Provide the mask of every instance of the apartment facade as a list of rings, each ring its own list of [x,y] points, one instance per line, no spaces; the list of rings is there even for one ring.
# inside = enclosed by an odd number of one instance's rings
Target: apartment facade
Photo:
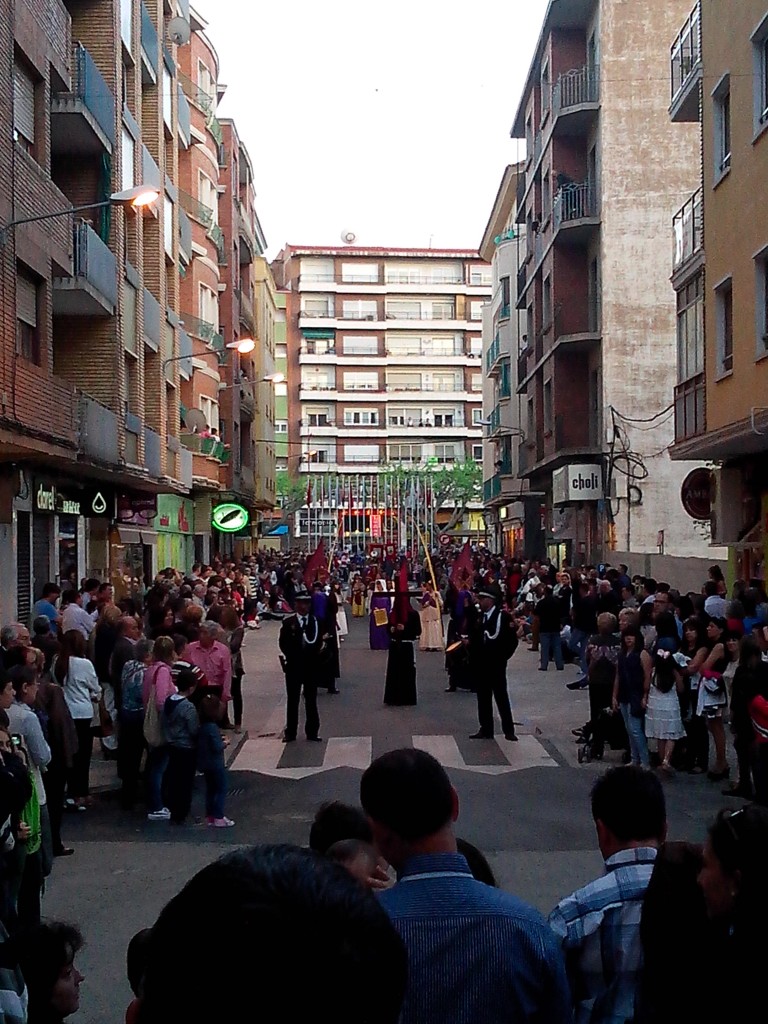
[[[483,418],[485,433],[483,445],[483,499],[486,523],[492,538],[491,547],[511,557],[538,556],[543,554],[541,542],[541,497],[529,494],[528,481],[519,477],[519,446],[525,442],[521,419],[521,398],[518,392],[517,371],[521,340],[521,315],[513,303],[519,269],[525,254],[525,227],[517,222],[516,201],[524,164],[506,167],[479,249],[481,256],[491,264],[493,295],[490,303],[484,307],[483,326]]]
[[[367,248],[351,245],[338,248],[286,246],[272,265],[277,282],[287,291],[286,314],[288,465],[290,474],[305,473],[324,479],[328,473],[351,477],[360,507],[370,504],[372,482],[384,469],[396,466],[422,470],[482,460],[482,308],[491,296],[490,270],[476,251]]]
[[[729,546],[733,574],[744,579],[765,579],[768,499],[768,205],[768,5],[764,0],[747,0],[735,6],[714,0],[684,13],[672,42],[670,119],[679,131],[700,130],[702,180],[673,219],[673,279],[678,305],[678,373],[675,391],[675,458],[696,459],[717,467],[712,475],[711,526],[712,540]]]
[[[694,465],[672,462],[668,450],[675,438],[670,398],[676,363],[676,308],[669,276],[668,224],[698,184],[698,130],[669,125],[669,97],[660,45],[664,47],[686,13],[686,0],[633,5],[611,0],[551,0],[511,134],[526,141],[526,166],[518,187],[517,216],[526,229],[526,254],[516,282],[516,305],[523,315],[517,384],[523,399],[524,444],[520,447],[520,473],[543,498],[544,539],[549,553],[557,559],[638,562],[638,556],[711,557],[708,542],[681,507],[681,485]]]

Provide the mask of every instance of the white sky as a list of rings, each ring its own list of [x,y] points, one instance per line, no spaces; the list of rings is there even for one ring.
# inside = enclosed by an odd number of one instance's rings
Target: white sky
[[[478,247],[505,166],[518,157],[518,146],[509,133],[548,0],[384,0],[379,4],[356,0],[193,0],[193,6],[209,23],[208,34],[220,57],[220,80],[229,87],[218,113],[234,118],[254,164],[258,213],[273,256],[284,243],[339,245],[342,229],[355,231],[359,245]]]

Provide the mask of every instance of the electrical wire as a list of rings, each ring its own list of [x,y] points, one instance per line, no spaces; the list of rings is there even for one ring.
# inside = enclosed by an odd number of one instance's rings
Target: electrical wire
[[[649,423],[653,422],[666,413],[667,413],[674,409],[674,403],[671,404],[655,414],[654,416],[646,418],[633,418],[625,416],[611,405],[609,408],[613,415],[614,415],[625,422],[632,423]]]

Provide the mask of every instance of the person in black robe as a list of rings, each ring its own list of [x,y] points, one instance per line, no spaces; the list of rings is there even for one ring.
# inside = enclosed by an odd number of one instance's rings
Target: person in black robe
[[[388,653],[384,698],[385,705],[394,706],[412,706],[417,704],[415,646],[421,634],[421,620],[417,611],[412,607],[408,586],[408,569],[405,560],[395,580],[395,599],[389,622],[390,645]]]

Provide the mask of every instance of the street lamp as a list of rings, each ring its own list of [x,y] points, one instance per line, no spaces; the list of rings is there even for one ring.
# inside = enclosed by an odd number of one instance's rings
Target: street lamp
[[[254,349],[255,343],[252,338],[244,338],[226,344],[225,348],[235,350],[242,354],[246,354]],[[166,367],[169,363],[186,359],[190,359],[194,356],[191,353],[169,357],[163,361],[160,374],[164,373]]]
[[[219,384],[219,391],[240,387],[247,384],[254,385],[265,382],[276,384],[282,383],[285,379],[285,375],[281,373],[269,374],[261,378],[255,379],[250,379],[246,378],[238,382],[231,384]]]
[[[19,219],[11,221],[0,230],[0,249],[6,244],[10,231],[17,226],[44,221],[70,215],[89,210],[95,210],[111,206],[119,206],[140,209],[150,206],[159,199],[160,191],[155,187],[143,185],[139,185],[112,194],[107,200],[70,207],[66,209]]]

